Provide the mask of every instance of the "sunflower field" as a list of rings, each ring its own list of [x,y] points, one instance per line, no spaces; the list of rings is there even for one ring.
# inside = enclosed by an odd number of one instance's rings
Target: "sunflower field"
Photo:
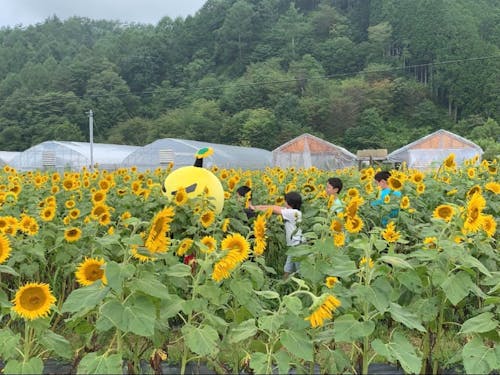
[[[458,368],[469,374],[490,373],[500,368],[500,277],[497,227],[500,208],[497,161],[470,160],[458,167],[451,154],[439,169],[425,173],[403,167],[393,171],[388,183],[402,197],[389,199],[376,208],[368,204],[377,197],[374,168],[328,171],[315,169],[274,168],[258,171],[211,168],[224,187],[225,200],[222,212],[217,213],[210,199],[203,195],[192,199],[180,188],[170,202],[161,193],[162,184],[173,167],[142,172],[136,169],[67,171],[63,173],[44,171],[19,172],[5,165],[0,174],[0,362],[5,373],[42,373],[45,361],[55,359],[71,363],[74,373],[161,373],[161,363],[176,363],[183,374],[191,363],[204,363],[216,373],[287,373],[292,369],[310,374],[318,365],[321,373],[367,373],[371,362],[396,363],[406,373],[437,373],[448,368]],[[303,197],[301,228],[308,242],[287,251],[282,221],[267,211],[248,221],[234,190],[243,184],[252,188],[253,204],[284,204],[284,193],[297,190]],[[334,215],[329,208],[333,203],[324,192],[327,178],[335,176],[342,178],[344,211]],[[300,272],[284,280],[282,269],[288,253],[301,262]],[[382,228],[381,219],[396,208],[398,215]]]

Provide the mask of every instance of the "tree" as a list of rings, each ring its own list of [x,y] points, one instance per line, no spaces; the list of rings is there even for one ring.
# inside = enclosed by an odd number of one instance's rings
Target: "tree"
[[[383,140],[379,137],[384,127],[384,122],[378,111],[374,108],[368,108],[362,112],[357,126],[346,129],[343,140],[343,144],[348,148],[353,150],[385,148]]]
[[[135,145],[142,146],[155,140],[153,133],[154,124],[152,120],[136,117],[135,117],[119,123],[109,131],[109,134],[107,139],[107,143],[116,144]]]
[[[111,70],[106,70],[91,77],[88,82],[88,87],[84,98],[89,102],[95,114],[96,121],[99,131],[96,138],[102,140],[106,139],[110,129],[118,123],[134,116],[135,109],[138,104],[138,100],[131,94],[127,85],[121,77],[115,72]]]
[[[219,61],[233,61],[232,65],[236,65],[235,71],[239,72],[243,72],[245,67],[249,60],[251,43],[254,38],[253,31],[253,23],[254,11],[252,6],[246,1],[238,0],[228,10],[221,28],[217,30],[218,43],[217,46],[217,55],[216,59]]]
[[[159,138],[164,138],[169,137],[205,141],[213,143],[222,143],[221,130],[224,126],[226,120],[225,115],[219,108],[217,102],[199,99],[187,106],[169,111],[164,115],[155,121],[154,133],[154,137]]]
[[[252,109],[243,111],[244,120],[241,127],[241,145],[256,147],[270,150],[274,149],[277,145],[275,138],[278,133],[278,129],[275,116],[270,110],[258,108],[260,109]]]

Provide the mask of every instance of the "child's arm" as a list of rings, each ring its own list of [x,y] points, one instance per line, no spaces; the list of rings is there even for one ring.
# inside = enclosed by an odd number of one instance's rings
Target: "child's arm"
[[[265,211],[272,209],[273,214],[277,214],[280,215],[283,207],[275,205],[254,205],[256,206],[251,205],[250,208],[254,210]]]

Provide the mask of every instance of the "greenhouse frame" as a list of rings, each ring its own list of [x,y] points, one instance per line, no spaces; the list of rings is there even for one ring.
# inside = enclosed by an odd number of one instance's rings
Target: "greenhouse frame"
[[[136,150],[125,158],[123,162],[123,166],[130,167],[135,166],[138,170],[143,171],[147,169],[154,169],[158,167],[164,167],[173,162],[173,169],[194,164],[196,151],[206,147],[210,147],[214,149],[214,154],[204,159],[204,167],[208,167],[217,166],[218,168],[262,169],[271,166],[271,152],[267,150],[258,148],[219,144],[192,140],[168,138],[164,138],[155,141]]]
[[[469,140],[446,130],[441,129],[409,144],[390,153],[387,157],[387,161],[394,163],[406,163],[407,167],[422,170],[433,169],[439,167],[446,158],[452,153],[455,155],[455,160],[457,164],[461,164],[466,160],[471,159],[477,156],[479,161],[483,153],[481,147]]]
[[[329,170],[340,169],[357,165],[357,156],[342,147],[333,144],[310,134],[305,133],[280,146],[272,151],[273,166],[277,166],[283,168],[293,167],[304,168],[316,167],[322,169]]]
[[[55,170],[59,171],[70,170],[80,170],[84,167],[91,168],[91,159],[93,162],[93,166],[100,169],[113,170],[122,167],[123,160],[131,153],[141,147],[133,146],[109,144],[93,143],[91,148],[91,143],[82,142],[60,141],[46,141],[32,147],[20,153],[9,162],[9,165],[21,171],[34,170]]]

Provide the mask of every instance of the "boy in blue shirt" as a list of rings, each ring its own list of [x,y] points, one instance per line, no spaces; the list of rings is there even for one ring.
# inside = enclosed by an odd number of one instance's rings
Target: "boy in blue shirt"
[[[379,198],[376,200],[370,203],[372,207],[382,205],[386,202],[384,200],[387,195],[391,195],[398,198],[401,198],[401,191],[393,191],[389,186],[387,182],[390,177],[391,177],[391,173],[387,171],[381,171],[375,174],[374,178],[377,184],[381,189]],[[382,217],[381,223],[384,228],[387,225],[390,219],[397,217],[400,209],[396,208],[391,210],[388,215]]]

